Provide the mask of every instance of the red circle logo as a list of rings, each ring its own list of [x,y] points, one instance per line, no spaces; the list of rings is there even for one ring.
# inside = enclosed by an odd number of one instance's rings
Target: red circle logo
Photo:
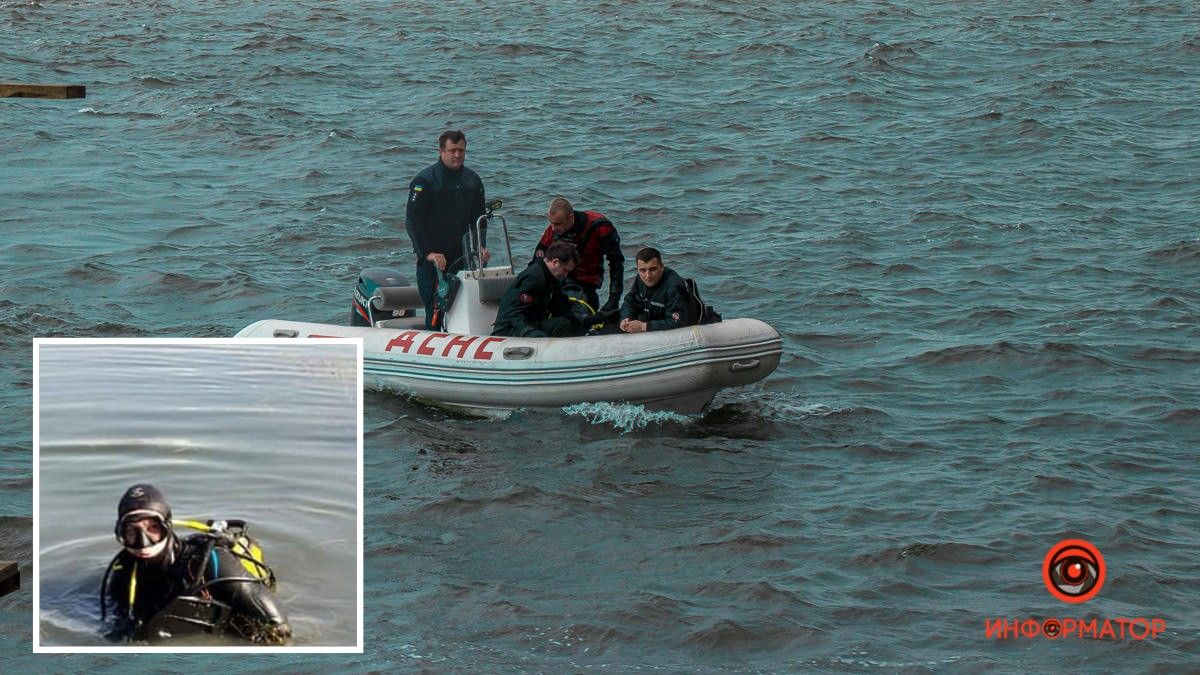
[[[1089,542],[1079,539],[1068,539],[1060,542],[1050,549],[1043,562],[1042,571],[1043,580],[1048,590],[1053,596],[1066,603],[1081,603],[1091,599],[1099,592],[1105,579],[1106,568],[1104,560],[1098,549]]]

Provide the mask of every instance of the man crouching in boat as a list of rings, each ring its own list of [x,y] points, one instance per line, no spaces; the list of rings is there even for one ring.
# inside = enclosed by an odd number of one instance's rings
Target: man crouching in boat
[[[683,277],[663,265],[661,253],[656,249],[647,246],[636,253],[636,265],[637,277],[630,292],[625,296],[621,307],[619,329],[626,333],[667,330],[690,325],[697,322],[690,315],[687,298],[688,293]]]
[[[257,643],[286,644],[292,632],[272,593],[275,583],[274,573],[264,564],[261,547],[244,532],[245,523],[173,521],[171,510],[162,492],[150,484],[131,485],[119,502],[115,534],[123,548],[110,563],[101,586],[101,616],[103,621],[112,609],[116,622],[110,637],[129,640],[159,640],[185,634],[206,633],[229,633]],[[201,531],[181,541],[173,527],[178,524]]]
[[[564,241],[555,241],[547,247],[543,256],[536,258],[516,279],[504,294],[498,309],[493,335],[519,337],[559,337],[575,335],[579,330],[570,313],[570,303],[562,289],[562,281],[575,267],[578,261],[578,253],[574,244]]]

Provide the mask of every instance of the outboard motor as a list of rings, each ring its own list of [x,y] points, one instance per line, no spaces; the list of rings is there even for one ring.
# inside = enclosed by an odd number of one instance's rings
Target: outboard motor
[[[400,272],[386,268],[366,268],[360,273],[354,291],[350,325],[371,327],[382,321],[398,318],[416,316],[416,309],[406,308],[384,310],[376,308],[372,303],[372,297],[376,295],[377,289],[407,287],[411,285]]]

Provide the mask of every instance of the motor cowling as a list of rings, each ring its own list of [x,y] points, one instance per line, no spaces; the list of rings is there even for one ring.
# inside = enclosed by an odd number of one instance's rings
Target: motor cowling
[[[416,316],[415,310],[410,308],[387,310],[381,310],[374,307],[370,301],[378,288],[405,287],[411,285],[406,277],[397,271],[386,268],[366,268],[360,273],[354,290],[350,326],[374,326],[377,322],[397,318]]]

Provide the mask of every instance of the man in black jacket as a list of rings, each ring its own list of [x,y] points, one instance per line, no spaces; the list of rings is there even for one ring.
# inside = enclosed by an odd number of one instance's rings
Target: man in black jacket
[[[667,330],[694,324],[689,315],[686,286],[683,279],[677,273],[663,265],[660,252],[653,248],[645,247],[636,254],[637,277],[631,290],[625,297],[621,307],[619,330],[628,333]]]
[[[544,256],[537,258],[518,276],[502,297],[492,335],[520,337],[559,337],[572,335],[578,330],[569,315],[569,301],[562,290],[561,282],[575,267],[578,261],[578,254],[573,244],[562,241],[551,243],[546,250]]]
[[[431,328],[434,294],[440,271],[456,272],[464,266],[463,237],[485,209],[484,187],[478,174],[465,166],[466,140],[462,131],[450,130],[439,135],[439,161],[420,172],[410,183],[406,212],[406,228],[417,256],[416,277],[419,294],[425,306],[426,330]],[[491,258],[486,248],[486,228],[481,233],[481,254],[484,264]]]

